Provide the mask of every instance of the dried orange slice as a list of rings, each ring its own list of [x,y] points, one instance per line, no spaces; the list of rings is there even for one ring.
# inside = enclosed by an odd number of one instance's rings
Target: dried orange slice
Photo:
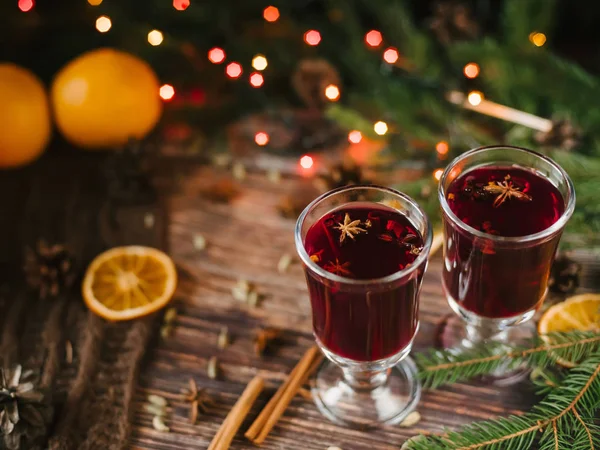
[[[82,292],[85,303],[95,313],[108,320],[115,321],[129,320],[147,315],[163,307],[172,299],[177,283],[177,275],[175,266],[171,258],[164,253],[154,248],[139,246],[126,246],[111,249],[97,256],[92,262],[88,268],[83,281]]]
[[[544,335],[555,332],[582,331],[593,331],[600,332],[600,294],[582,294],[570,298],[549,308],[542,316],[538,324],[538,332],[546,342],[550,343],[550,337]],[[576,363],[560,358],[556,361],[567,367],[574,367]]]

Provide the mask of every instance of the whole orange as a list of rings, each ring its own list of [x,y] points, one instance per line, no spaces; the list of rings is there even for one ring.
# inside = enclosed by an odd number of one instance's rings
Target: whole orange
[[[0,168],[7,168],[25,165],[40,156],[46,147],[51,134],[51,127],[50,114],[46,90],[40,80],[30,71],[11,63],[0,63],[0,123],[2,127],[0,134]]]
[[[66,139],[78,146],[90,149],[100,149],[123,145],[131,138],[143,138],[153,129],[161,115],[162,106],[159,96],[159,82],[151,67],[144,61],[128,53],[107,48],[87,52],[66,65],[55,77],[51,91],[51,97],[56,122],[59,129]]]

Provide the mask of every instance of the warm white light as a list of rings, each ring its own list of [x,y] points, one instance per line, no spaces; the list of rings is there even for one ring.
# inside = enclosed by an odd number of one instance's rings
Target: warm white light
[[[162,33],[158,30],[152,30],[152,31],[148,33],[148,41],[151,45],[156,46],[160,45],[163,41],[164,38]]]
[[[305,155],[300,158],[300,165],[305,169],[309,169],[313,167],[314,161],[312,157],[308,155]]]
[[[399,58],[399,53],[396,48],[391,47],[387,49],[386,49],[383,55],[383,58],[387,63],[392,64],[396,63]]]
[[[256,72],[250,75],[250,84],[254,87],[258,88],[264,84],[264,78],[263,78],[262,74]]]
[[[440,180],[442,175],[444,171],[444,170],[440,168],[441,169],[436,169],[433,174],[434,178],[439,181]]]
[[[99,32],[104,33],[110,30],[112,23],[109,17],[107,16],[100,16],[96,21],[96,28]]]
[[[348,134],[348,138],[349,142],[356,144],[360,142],[362,140],[362,136],[361,132],[357,130],[353,130]]]
[[[467,78],[473,79],[477,77],[479,75],[480,69],[479,65],[475,63],[471,62],[466,65],[465,66],[463,70],[464,74]]]
[[[388,127],[386,123],[382,121],[379,121],[374,124],[374,131],[379,135],[384,135],[387,133],[388,129]]]
[[[474,106],[478,106],[483,100],[483,95],[481,92],[477,91],[472,91],[468,94],[468,98],[467,98],[469,103]]]
[[[263,55],[257,55],[252,59],[252,64],[253,68],[259,71],[261,71],[265,70],[268,64],[268,62],[265,56]]]
[[[382,40],[382,35],[379,31],[375,30],[370,30],[365,36],[365,40],[368,45],[372,47],[376,47],[380,45],[383,39]]]
[[[231,62],[233,63],[228,64],[226,68],[226,74],[231,78],[237,78],[241,76],[242,72],[242,68],[240,64],[235,62]]]
[[[164,100],[168,101],[172,99],[174,97],[175,93],[174,87],[168,84],[164,84],[164,85],[160,87],[159,92],[160,97]]]
[[[313,46],[315,46],[319,44],[321,40],[321,36],[319,32],[315,30],[308,30],[304,35],[304,39],[307,44]]]
[[[326,87],[325,91],[325,95],[328,99],[332,101],[336,101],[339,99],[340,95],[340,91],[338,87],[338,86],[331,84]]]
[[[269,141],[269,135],[265,132],[257,132],[255,136],[255,141],[257,145],[262,146],[266,146]]]
[[[223,62],[225,60],[226,56],[225,51],[220,48],[215,47],[208,52],[208,58],[211,62],[215,64],[219,64]]]

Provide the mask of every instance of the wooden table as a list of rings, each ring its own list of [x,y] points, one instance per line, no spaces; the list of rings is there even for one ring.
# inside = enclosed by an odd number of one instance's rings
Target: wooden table
[[[179,268],[179,288],[172,304],[178,311],[172,335],[164,340],[158,337],[159,324],[149,321],[117,325],[98,322],[77,300],[69,305],[62,337],[74,340],[74,364],[62,363],[53,383],[58,404],[54,430],[79,427],[71,438],[79,442],[91,433],[76,416],[82,411],[94,421],[96,402],[109,400],[122,411],[129,411],[127,389],[122,393],[103,388],[107,378],[122,383],[122,376],[113,369],[113,352],[127,347],[129,336],[145,339],[151,328],[155,337],[147,342],[147,350],[133,398],[133,425],[128,438],[132,448],[157,449],[206,449],[214,434],[250,379],[259,372],[267,378],[267,385],[231,447],[239,450],[256,448],[243,438],[243,432],[312,342],[310,311],[303,271],[297,261],[282,275],[276,268],[283,253],[295,254],[293,239],[294,220],[281,217],[276,208],[283,194],[296,191],[299,185],[311,184],[305,180],[286,178],[276,185],[261,174],[250,174],[240,183],[241,194],[228,205],[207,200],[201,193],[217,179],[230,177],[230,171],[200,165],[190,161],[165,160],[156,165],[156,186],[162,202],[141,207],[121,208],[118,217],[122,226],[119,236],[107,237],[98,224],[106,201],[102,178],[97,173],[102,157],[70,151],[49,155],[30,168],[0,174],[0,230],[7,239],[0,241],[0,288],[4,282],[11,285],[22,262],[22,248],[40,235],[50,239],[80,240],[82,250],[78,256],[85,263],[105,247],[137,242],[166,247]],[[398,449],[406,439],[423,430],[434,432],[474,421],[526,411],[535,400],[527,383],[507,388],[460,384],[436,391],[425,392],[418,408],[423,418],[413,429],[390,426],[368,433],[337,427],[323,418],[311,401],[296,397],[268,438],[262,448],[319,450],[335,445],[344,449]],[[45,357],[43,320],[54,310],[52,304],[31,300],[34,312],[20,311],[21,321],[10,320],[18,300],[11,302],[0,296],[1,346],[24,361],[41,367]],[[415,352],[431,346],[436,326],[449,311],[440,286],[441,258],[437,254],[430,263],[421,294],[420,325]],[[216,405],[194,425],[189,424],[187,405],[177,399],[190,378],[215,397]],[[166,421],[171,433],[157,432],[152,426],[152,415],[143,408],[149,393],[159,394],[170,400]],[[257,329],[268,326],[285,329],[281,343],[263,357],[256,357],[252,343]],[[101,337],[100,360],[81,371],[80,361],[87,326],[91,324]],[[242,278],[256,284],[263,301],[253,309],[232,298],[231,289]],[[109,421],[111,411],[102,410],[105,429],[93,431],[126,434],[131,430]],[[214,380],[207,376],[207,361],[214,355],[220,360],[221,376]],[[234,341],[222,351],[217,346],[218,332],[226,325]],[[91,379],[85,393],[74,395],[71,387],[76,376]],[[204,251],[194,248],[195,235],[202,234],[209,244]],[[157,222],[147,231],[142,218],[151,210]],[[140,360],[144,351],[136,351],[134,356]],[[138,363],[127,365],[132,374]],[[18,352],[11,349],[19,338]],[[71,416],[67,421],[64,416],[69,408]],[[121,366],[129,363],[121,357]]]
[[[207,166],[190,170],[176,190],[167,196],[170,215],[169,242],[170,251],[180,270],[179,290],[173,303],[179,312],[173,335],[150,350],[137,393],[134,423],[131,443],[134,448],[163,449],[206,448],[226,415],[250,379],[260,371],[269,380],[266,389],[241,428],[246,429],[281,381],[312,342],[310,309],[302,268],[296,261],[284,275],[277,272],[277,263],[284,253],[295,254],[293,238],[294,221],[282,218],[277,212],[277,205],[284,192],[292,192],[302,180],[286,178],[276,185],[260,174],[249,175],[241,184],[243,193],[229,204],[218,204],[207,200],[199,194],[218,177],[227,175]],[[424,393],[418,409],[423,419],[412,429],[391,426],[372,432],[360,432],[333,425],[320,415],[313,403],[297,396],[262,447],[270,449],[327,449],[330,445],[345,449],[398,449],[405,440],[421,430],[435,431],[501,415],[516,414],[528,409],[535,400],[527,383],[508,388],[459,384],[452,387]],[[186,405],[173,400],[167,422],[172,431],[168,434],[155,431],[151,424],[152,416],[142,409],[146,395],[152,393],[175,399],[190,377],[217,397],[216,406],[193,426],[188,423]],[[431,346],[436,325],[450,311],[441,291],[441,258],[437,254],[431,262],[422,288],[420,314],[421,327],[417,338],[415,352]],[[257,329],[266,325],[286,329],[282,343],[271,353],[260,358],[253,352],[253,338]],[[257,308],[249,308],[232,297],[231,289],[241,278],[256,284],[264,299]],[[206,372],[207,360],[216,355],[221,363],[222,375],[217,381],[209,379]],[[234,342],[223,351],[217,348],[217,336],[222,326],[228,326]],[[254,449],[240,431],[231,448]],[[195,250],[193,243],[196,234],[204,236],[209,244],[205,251]]]

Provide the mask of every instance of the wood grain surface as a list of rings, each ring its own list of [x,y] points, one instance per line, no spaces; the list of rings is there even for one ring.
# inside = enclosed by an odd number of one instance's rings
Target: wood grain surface
[[[242,193],[228,205],[208,201],[202,194],[215,180],[228,177],[228,172],[206,167],[190,168],[189,164],[182,163],[187,169],[185,177],[168,175],[182,173],[176,166],[163,168],[157,179],[159,188],[167,197],[170,216],[169,239],[171,253],[178,266],[180,275],[179,289],[173,303],[179,311],[173,334],[149,350],[137,393],[133,431],[130,442],[134,449],[206,449],[227,413],[252,377],[259,372],[267,378],[267,386],[232,444],[233,449],[257,448],[244,439],[243,433],[312,341],[310,308],[302,268],[296,259],[285,274],[277,272],[277,263],[284,253],[295,255],[293,236],[294,221],[280,216],[276,207],[284,194],[300,195],[310,191],[310,183],[300,179],[285,179],[275,185],[263,175],[253,173],[238,183]],[[297,396],[262,447],[266,449],[327,449],[330,445],[345,449],[398,449],[406,439],[420,432],[439,432],[444,427],[456,427],[473,421],[526,411],[535,401],[531,388],[525,383],[507,388],[501,388],[479,384],[460,384],[435,391],[425,392],[418,407],[423,419],[412,428],[392,426],[369,432],[354,431],[334,425],[321,416],[312,402]],[[421,325],[414,352],[432,346],[437,325],[450,310],[441,292],[441,258],[438,254],[431,262],[422,289],[420,308]],[[193,426],[189,424],[187,404],[178,400],[181,389],[186,387],[190,377],[215,397],[216,405]],[[167,421],[171,433],[156,432],[151,425],[152,416],[143,409],[146,396],[152,393],[171,399]],[[257,330],[266,325],[285,329],[281,343],[263,357],[257,357],[253,350],[253,339]],[[231,289],[241,278],[256,284],[262,300],[258,308],[250,308],[231,297]],[[206,372],[207,362],[213,355],[218,357],[223,372],[217,380],[210,379]],[[228,348],[220,350],[217,345],[217,336],[222,326],[227,326],[234,340]],[[201,251],[194,248],[194,238],[198,233],[207,238],[207,248]]]

